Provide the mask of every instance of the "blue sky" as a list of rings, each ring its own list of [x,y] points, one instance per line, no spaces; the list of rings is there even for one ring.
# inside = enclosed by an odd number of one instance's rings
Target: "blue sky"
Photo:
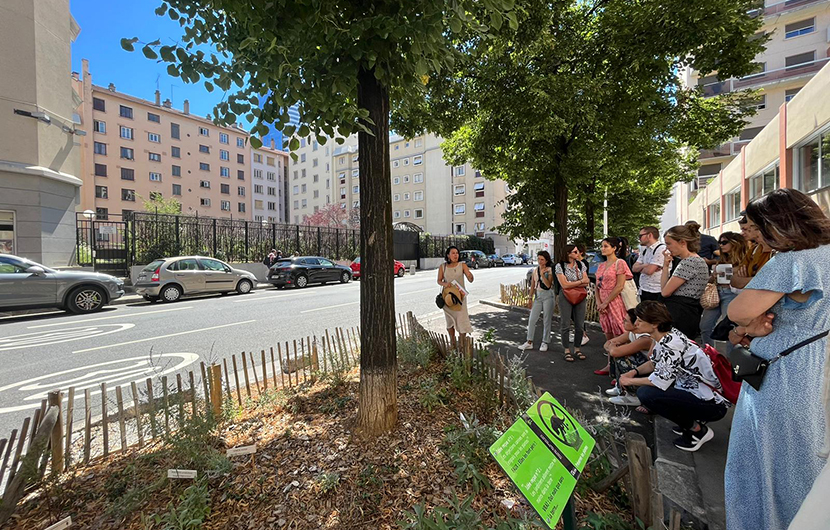
[[[166,16],[160,17],[153,12],[162,2],[155,0],[70,0],[70,11],[82,29],[72,48],[72,70],[80,73],[82,69],[81,59],[89,59],[93,84],[106,87],[113,82],[119,92],[152,101],[157,87],[157,79],[162,101],[168,98],[172,100],[174,108],[181,109],[184,98],[189,100],[191,114],[205,116],[224,95],[219,91],[207,92],[202,84],[185,84],[179,79],[166,74],[166,63],[158,63],[145,58],[137,44],[135,53],[125,52],[120,45],[120,39],[136,37],[145,43],[159,38],[163,44],[177,42],[183,33],[179,24]],[[246,120],[241,120],[241,125],[247,125]]]

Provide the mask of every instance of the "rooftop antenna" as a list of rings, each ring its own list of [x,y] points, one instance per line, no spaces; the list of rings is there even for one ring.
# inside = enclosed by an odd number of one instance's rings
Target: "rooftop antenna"
[[[156,84],[156,89],[159,90],[160,90],[160,86],[159,82],[160,78],[160,74],[157,75]]]

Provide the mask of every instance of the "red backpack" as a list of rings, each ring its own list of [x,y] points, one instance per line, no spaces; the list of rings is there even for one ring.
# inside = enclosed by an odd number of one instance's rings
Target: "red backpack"
[[[732,367],[727,358],[709,344],[704,344],[702,350],[710,359],[714,372],[722,387],[721,395],[733,404],[736,404],[741,390],[741,383],[733,380],[732,376],[733,372]]]

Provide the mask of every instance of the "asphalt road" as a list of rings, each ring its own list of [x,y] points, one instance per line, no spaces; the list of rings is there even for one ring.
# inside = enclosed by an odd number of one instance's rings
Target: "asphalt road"
[[[208,296],[188,299],[172,304],[138,302],[108,307],[95,315],[81,316],[53,311],[0,319],[0,358],[4,367],[0,371],[0,438],[5,437],[38,407],[49,390],[76,386],[76,407],[83,407],[83,388],[93,390],[93,403],[100,404],[99,383],[105,380],[109,389],[166,375],[172,381],[179,370],[192,370],[198,375],[200,361],[210,362],[235,353],[265,350],[278,343],[320,334],[338,327],[351,328],[359,325],[360,295],[359,282],[287,290],[261,289],[246,295]],[[419,319],[444,318],[435,304],[437,270],[394,279],[396,312],[412,311]],[[469,287],[471,308],[481,299],[498,299],[499,283],[514,283],[526,277],[527,265],[474,271],[475,281]]]

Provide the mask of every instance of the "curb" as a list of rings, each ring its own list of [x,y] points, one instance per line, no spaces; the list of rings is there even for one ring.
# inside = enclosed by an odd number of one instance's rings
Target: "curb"
[[[122,305],[137,302],[142,302],[144,301],[143,297],[134,293],[134,287],[130,286],[125,286],[125,295],[111,302],[106,305]],[[273,286],[269,283],[268,283],[259,282],[256,287],[256,290],[262,290]]]
[[[501,309],[529,315],[531,310],[528,308],[517,306],[513,306],[494,301],[482,299],[478,301],[482,304],[487,305]],[[592,321],[584,321],[584,328],[594,331],[603,332],[600,324]],[[554,314],[554,320],[559,320],[559,315]]]

